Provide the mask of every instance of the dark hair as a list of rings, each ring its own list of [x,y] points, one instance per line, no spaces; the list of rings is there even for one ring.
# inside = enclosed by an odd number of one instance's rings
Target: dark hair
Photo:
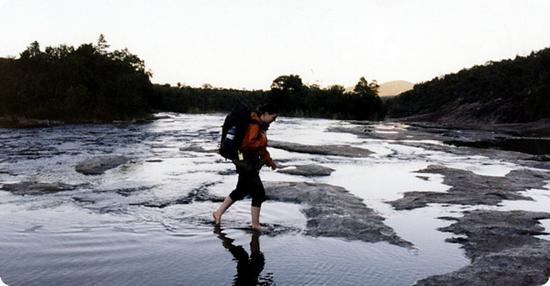
[[[261,114],[266,113],[272,114],[276,114],[278,113],[278,109],[277,106],[271,103],[268,103],[257,107],[257,113]]]

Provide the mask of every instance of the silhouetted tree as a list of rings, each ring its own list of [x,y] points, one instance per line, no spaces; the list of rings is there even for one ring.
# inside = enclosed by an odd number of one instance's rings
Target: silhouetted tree
[[[271,89],[271,96],[270,94],[271,101],[278,105],[281,110],[287,112],[299,110],[303,108],[304,102],[304,97],[306,90],[301,78],[297,75],[291,75],[283,75],[278,77],[272,82]]]
[[[35,58],[41,55],[42,54],[39,43],[36,41],[34,41],[28,46],[26,50],[21,53],[20,56],[21,59],[26,59]]]
[[[102,54],[106,54],[107,53],[107,49],[111,46],[109,45],[108,45],[104,35],[102,34],[101,33],[98,39],[97,44],[96,46],[98,51]]]
[[[377,96],[378,94],[378,90],[379,86],[376,81],[369,83],[368,82],[365,78],[366,77],[361,77],[359,81],[355,86],[353,90],[356,94],[358,94],[362,96]]]
[[[363,77],[361,77],[355,86],[352,93],[348,96],[348,103],[346,109],[352,114],[354,118],[372,120],[382,120],[385,116],[385,109],[382,101],[378,95],[378,85],[376,81],[370,83]]]

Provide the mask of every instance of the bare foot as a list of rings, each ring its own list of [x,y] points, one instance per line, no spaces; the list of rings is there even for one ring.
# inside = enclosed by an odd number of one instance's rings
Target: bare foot
[[[214,221],[215,225],[219,225],[221,221],[221,216],[216,213],[218,212],[213,212],[212,214]]]
[[[251,225],[251,229],[254,231],[261,231],[261,227],[258,223],[258,225],[253,225],[255,224]]]

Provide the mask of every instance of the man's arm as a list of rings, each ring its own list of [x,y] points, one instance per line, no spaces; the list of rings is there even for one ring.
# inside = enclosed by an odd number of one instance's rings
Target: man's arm
[[[272,159],[269,152],[268,152],[266,148],[264,151],[260,153],[260,155],[264,161],[266,165],[270,167],[274,170],[277,169],[277,165],[275,163]]]

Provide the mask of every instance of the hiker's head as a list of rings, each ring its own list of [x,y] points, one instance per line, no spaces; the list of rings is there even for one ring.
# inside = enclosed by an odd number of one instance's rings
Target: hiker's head
[[[257,112],[260,118],[260,120],[267,124],[269,124],[276,120],[276,119],[278,115],[278,110],[276,106],[270,103],[259,106],[257,109]]]

